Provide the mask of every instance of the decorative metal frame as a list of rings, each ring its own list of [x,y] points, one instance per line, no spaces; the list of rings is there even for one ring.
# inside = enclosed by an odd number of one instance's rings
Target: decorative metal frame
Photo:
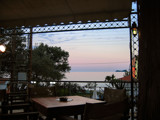
[[[1,34],[6,35],[12,35],[17,34],[15,35],[19,34],[19,30],[22,30],[23,32],[23,34],[28,34],[43,33],[56,32],[69,31],[86,30],[103,29],[107,29],[124,28],[129,28],[129,26],[128,19],[127,19],[120,21],[116,20],[114,21],[98,22],[98,21],[94,23],[89,22],[87,23],[83,23],[79,22],[76,24],[72,24],[72,23],[65,25],[65,24],[49,26],[47,25],[43,26],[29,27],[25,27],[10,29],[2,29],[1,27]],[[32,31],[31,33],[31,29],[32,27]],[[13,31],[14,29],[14,33]]]
[[[130,28],[130,45],[131,65],[131,74],[133,73],[132,68],[133,63],[132,58],[137,57],[138,59],[139,51],[139,40],[138,33],[135,37],[132,33],[131,26],[133,22],[136,22],[138,26],[138,14],[136,13],[131,13],[129,17],[121,21],[119,21],[115,19],[114,21],[110,21],[102,22],[98,21],[94,23],[90,22],[86,23],[83,23],[79,22],[76,24],[71,23],[66,25],[64,24],[48,26],[48,25],[43,26],[29,27],[25,27],[10,29],[6,29],[0,28],[0,35],[4,36],[11,35],[15,35],[20,34],[18,30],[22,30],[24,35],[28,35],[28,38],[30,42],[30,48],[29,46],[30,52],[29,59],[31,59],[31,48],[32,34],[41,33],[57,32],[68,31],[86,30],[104,29],[109,29],[126,28]],[[137,73],[136,75],[135,73],[136,79],[131,76],[131,93],[132,111],[131,111],[133,116],[134,114],[134,99],[137,94],[138,96],[138,90],[136,85],[138,85],[135,81],[139,80],[138,79]],[[29,69],[31,66],[31,64],[29,64]],[[133,119],[134,117],[135,116],[130,117]],[[133,92],[136,91],[136,94]],[[30,71],[31,73],[31,70]]]
[[[139,83],[138,85],[138,66],[136,67],[138,61],[139,51],[139,35],[138,30],[137,28],[137,33],[136,37],[134,34],[133,36],[132,28],[132,24],[135,22],[137,25],[138,27],[138,13],[136,12],[137,13],[132,13],[130,14],[130,18],[129,23],[130,21],[130,28],[129,26],[130,30],[130,62],[131,66],[130,64],[131,70],[131,118],[132,120],[137,117],[135,113],[135,107],[136,109],[135,102],[137,102],[137,98],[139,90],[138,87]],[[134,73],[132,68],[135,68],[135,72]]]

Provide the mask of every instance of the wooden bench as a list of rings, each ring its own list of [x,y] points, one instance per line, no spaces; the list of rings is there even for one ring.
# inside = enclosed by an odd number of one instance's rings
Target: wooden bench
[[[39,114],[38,112],[22,112],[24,113],[20,113],[8,114],[1,114],[0,116],[0,120],[38,120]]]
[[[17,104],[3,105],[2,106],[1,105],[2,113],[8,113],[8,111],[9,109],[11,114],[13,112],[13,110],[22,109],[25,111],[29,111],[29,107],[31,107],[31,104],[29,103],[25,103],[21,104]]]

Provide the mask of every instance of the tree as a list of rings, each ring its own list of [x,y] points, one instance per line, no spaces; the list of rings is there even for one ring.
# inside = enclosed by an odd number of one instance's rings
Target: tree
[[[32,55],[32,79],[35,80],[51,80],[49,81],[62,80],[60,79],[65,78],[65,74],[64,73],[69,71],[71,68],[68,63],[68,61],[69,53],[63,50],[59,47],[49,47],[48,45],[44,45],[43,42],[41,45],[34,49],[33,48]]]
[[[26,40],[26,37],[21,35],[22,31],[20,29],[19,31],[19,35],[15,35],[5,36],[0,38],[1,44],[5,44],[6,48],[6,52],[0,54],[0,77],[3,77],[5,75],[9,75],[9,77],[12,73],[15,80],[16,78],[17,80],[17,75],[20,69],[21,71],[22,69],[22,63],[23,65],[23,66],[27,66],[27,62],[28,50],[26,49],[26,45],[24,44]],[[14,70],[14,75],[13,73]]]
[[[114,74],[111,75],[113,76],[107,76],[105,77],[105,81],[111,83],[112,87],[116,87],[118,89],[123,89],[125,85],[125,82],[119,79],[116,79]]]

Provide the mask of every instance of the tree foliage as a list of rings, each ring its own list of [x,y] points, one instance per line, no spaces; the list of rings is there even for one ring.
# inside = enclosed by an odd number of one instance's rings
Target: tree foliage
[[[24,60],[27,60],[28,52],[27,48],[26,50],[26,45],[22,43],[27,40],[26,39],[25,37],[19,34],[20,35],[13,35],[7,36],[0,38],[0,42],[6,46],[6,52],[0,54],[0,75],[1,77],[5,75],[3,74],[11,75],[11,73],[13,70],[13,69],[17,70],[14,72],[18,72],[21,68],[21,65],[25,63],[27,65],[26,61]],[[14,69],[13,67],[14,64]]]
[[[47,45],[41,44],[40,46],[34,49],[33,48],[32,55],[32,74],[33,72],[32,76],[33,80],[60,80],[65,77],[65,74],[64,73],[69,71],[71,69],[68,63],[68,61],[69,53],[63,50],[59,47],[50,47]],[[17,35],[13,35],[2,37],[0,39],[1,44],[5,44],[6,48],[7,48],[5,53],[1,53],[0,56],[0,77],[4,77],[4,75],[13,75],[13,69],[14,71],[14,77],[16,80],[18,76],[18,72],[22,72],[23,71],[27,72],[29,69],[28,63],[28,59],[29,53],[27,48],[25,44],[24,43],[26,40],[25,36],[21,36],[23,35],[21,34]]]
[[[115,87],[117,89],[123,89],[125,85],[125,82],[119,79],[116,79],[114,74],[110,75],[112,76],[107,76],[105,77],[105,81],[110,83],[112,86],[113,87]]]
[[[32,55],[32,79],[35,80],[50,80],[54,81],[56,80],[60,80],[65,77],[65,75],[64,73],[69,71],[71,69],[68,62],[69,53],[63,50],[59,47],[51,47],[42,43],[41,45],[34,49],[33,48]]]

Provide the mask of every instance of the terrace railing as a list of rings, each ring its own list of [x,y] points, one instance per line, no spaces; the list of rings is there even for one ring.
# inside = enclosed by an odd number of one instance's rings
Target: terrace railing
[[[31,98],[32,97],[57,96],[62,96],[77,95],[103,100],[104,88],[107,87],[116,89],[115,86],[108,82],[104,81],[30,81],[32,82],[21,80],[17,80],[19,81],[12,82],[11,85],[13,85],[15,91],[13,92],[20,91],[28,91],[28,92]],[[138,86],[138,82],[134,82],[134,100],[134,105],[133,110],[134,108],[134,113],[136,113],[137,107]],[[126,89],[127,94],[131,101],[131,83],[129,82],[125,82],[124,88]],[[2,86],[4,85],[0,84],[0,88],[2,88]]]
[[[43,88],[47,89],[48,92],[56,92],[54,93],[49,93],[48,95],[60,96],[71,95],[80,95],[90,97],[92,97],[94,91],[98,92],[97,93],[97,99],[102,99],[103,97],[104,89],[105,87],[114,88],[116,89],[116,87],[111,83],[104,81],[32,81],[30,82],[22,80],[19,80],[11,83],[14,88],[15,91],[24,91],[30,89],[36,88],[40,90],[40,88]],[[124,82],[124,87],[126,90],[129,97],[131,96],[131,83],[129,82]],[[136,101],[138,94],[138,82],[134,82],[134,101]],[[4,84],[0,84],[0,88],[2,88],[4,89],[6,85]],[[43,90],[43,92],[45,92],[44,89]]]

